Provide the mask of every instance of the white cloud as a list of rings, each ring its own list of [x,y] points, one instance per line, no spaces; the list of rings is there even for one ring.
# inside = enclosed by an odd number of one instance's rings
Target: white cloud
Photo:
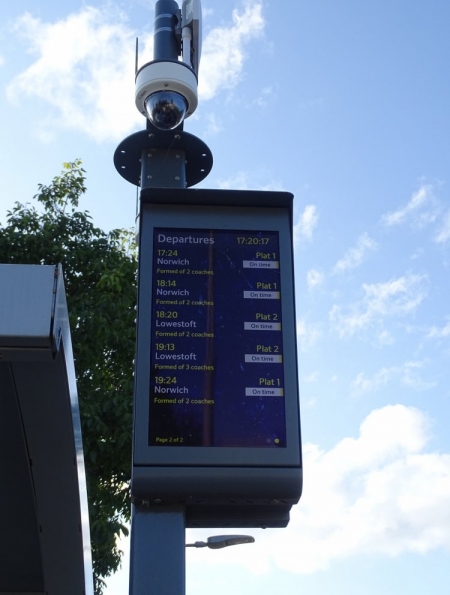
[[[263,32],[265,25],[262,9],[262,1],[247,2],[243,11],[234,10],[232,14],[233,25],[226,27],[217,27],[211,30],[203,41],[201,63],[199,74],[199,93],[202,99],[211,99],[222,89],[229,89],[235,87],[242,77],[245,55],[245,45],[252,39],[258,36]]]
[[[422,257],[424,253],[424,249],[420,247],[416,249],[416,250],[411,256],[411,260],[416,260]]]
[[[450,240],[450,209],[446,214],[443,221],[442,225],[439,231],[436,235],[435,237],[435,241],[439,243],[444,243]]]
[[[137,126],[143,127],[144,121],[134,106],[135,31],[130,27],[124,14],[110,2],[104,10],[85,5],[80,11],[54,23],[45,22],[25,12],[15,23],[14,32],[23,37],[35,61],[12,80],[7,89],[9,100],[19,102],[23,110],[28,102],[34,102],[36,98],[50,105],[52,109],[46,120],[39,122],[44,136],[49,137],[60,128],[76,129],[100,141],[122,138]],[[212,99],[220,90],[233,88],[241,79],[245,58],[244,48],[247,42],[260,34],[265,29],[261,1],[246,3],[242,11],[233,11],[231,26],[211,29],[204,40],[200,72],[199,93],[201,99]],[[140,35],[140,56],[151,60],[153,43],[152,34]]]
[[[427,224],[434,222],[438,214],[438,208],[436,200],[434,196],[433,186],[424,183],[412,196],[408,203],[403,207],[395,211],[386,214],[382,216],[382,223],[387,226],[399,225],[410,221],[414,227],[422,227]]]
[[[383,329],[378,332],[377,338],[379,345],[391,345],[396,342],[393,336],[388,330],[384,329]]]
[[[265,191],[280,192],[284,192],[287,190],[286,189],[281,181],[277,180],[273,180],[259,187],[258,189]]]
[[[314,269],[312,269],[307,272],[307,281],[308,289],[312,289],[319,286],[323,283],[324,279],[324,275],[321,271]]]
[[[233,176],[223,180],[219,180],[218,185],[220,189],[228,189],[245,190],[249,189],[249,180],[248,182],[249,174],[246,172],[240,172]]]
[[[306,376],[304,376],[301,380],[302,382],[309,383],[314,383],[318,381],[319,373],[316,371]]]
[[[387,383],[390,378],[392,374],[392,369],[382,368],[371,379],[367,378],[364,373],[359,373],[356,378],[352,381],[351,386],[351,394],[354,396],[358,396],[366,393],[375,391]]]
[[[435,386],[435,383],[424,381],[419,375],[417,371],[423,367],[424,362],[418,361],[409,361],[400,366],[384,367],[375,373],[373,377],[368,378],[365,373],[359,373],[355,379],[351,384],[351,392],[352,396],[360,396],[367,393],[375,392],[393,380],[397,380],[402,385],[415,390],[426,390]]]
[[[224,130],[224,128],[222,124],[216,115],[212,113],[206,115],[206,125],[207,125],[205,133],[205,137],[210,137],[214,136],[218,134]]]
[[[335,330],[342,336],[347,335],[352,335],[357,332],[364,330],[376,324],[381,324],[386,317],[405,316],[413,313],[424,299],[426,294],[424,286],[426,280],[425,276],[409,274],[399,278],[391,280],[385,283],[371,284],[363,284],[364,298],[360,301],[345,308],[334,304],[329,314],[330,321]]]
[[[297,335],[298,345],[299,349],[303,351],[307,351],[317,343],[321,335],[321,332],[317,325],[309,324],[303,319],[298,319],[296,327],[297,331]]]
[[[346,253],[343,258],[338,261],[332,271],[336,273],[341,273],[359,266],[363,261],[368,252],[377,248],[377,244],[366,232],[358,238],[356,247],[349,249]]]
[[[319,216],[318,215],[317,208],[313,205],[307,205],[304,210],[298,221],[294,227],[294,242],[298,243],[303,240],[312,240],[313,232],[317,225]]]
[[[237,174],[226,179],[219,180],[218,185],[220,189],[248,190],[249,189],[255,190],[280,192],[285,190],[282,183],[277,181],[270,181],[264,184],[261,184],[261,180],[265,175],[265,173],[249,172],[242,171],[237,173]]]
[[[54,108],[46,124],[53,130],[62,127],[77,129],[100,141],[123,136],[138,122],[142,120],[134,106],[134,74],[135,32],[129,27],[123,14],[108,4],[108,10],[103,11],[91,6],[85,6],[77,13],[72,13],[64,19],[54,23],[46,23],[26,13],[16,21],[15,30],[23,36],[28,44],[29,52],[37,57],[31,66],[14,78],[7,90],[10,99],[20,98],[22,109],[27,101],[34,101],[36,97],[48,103]],[[142,40],[146,51],[153,40],[148,38]]]
[[[424,413],[414,408],[396,405],[372,411],[362,423],[358,438],[346,437],[327,452],[312,444],[304,444],[304,492],[299,504],[292,509],[290,526],[284,531],[252,531],[257,542],[242,555],[236,547],[223,551],[224,557],[213,559],[199,550],[199,557],[188,563],[210,564],[239,564],[256,573],[263,573],[273,567],[300,574],[310,573],[327,568],[329,564],[352,556],[373,555],[395,556],[407,552],[425,553],[440,547],[450,547],[450,454],[424,452],[427,443],[430,423]]]
[[[204,20],[213,15],[214,13],[214,9],[212,8],[202,6],[202,19]]]
[[[435,326],[432,327],[429,332],[427,336],[429,338],[449,338],[450,336],[450,317],[449,320],[445,326],[440,328]]]
[[[255,105],[261,109],[266,108],[268,104],[272,102],[275,96],[273,88],[269,86],[262,89],[259,95],[252,103],[252,105]]]

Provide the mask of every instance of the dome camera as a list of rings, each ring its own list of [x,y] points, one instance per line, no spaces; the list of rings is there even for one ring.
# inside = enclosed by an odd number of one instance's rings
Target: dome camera
[[[154,61],[144,65],[136,74],[136,92],[135,99],[137,108],[143,115],[147,117],[154,126],[162,130],[172,130],[182,123],[184,119],[193,114],[198,104],[197,89],[197,78],[193,70],[183,62],[167,61]]]
[[[162,130],[173,130],[184,120],[188,106],[185,98],[180,93],[169,91],[158,91],[150,95],[145,99],[144,104],[147,117],[154,126]]]

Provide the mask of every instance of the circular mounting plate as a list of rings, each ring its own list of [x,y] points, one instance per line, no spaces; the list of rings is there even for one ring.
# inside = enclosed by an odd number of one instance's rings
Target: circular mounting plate
[[[129,182],[140,187],[141,165],[141,159],[142,151],[154,149],[159,150],[184,150],[186,157],[186,186],[190,187],[202,181],[212,169],[213,161],[212,153],[206,144],[195,136],[181,130],[176,130],[168,132],[156,130],[145,130],[132,134],[122,141],[114,153],[114,165],[121,176]]]

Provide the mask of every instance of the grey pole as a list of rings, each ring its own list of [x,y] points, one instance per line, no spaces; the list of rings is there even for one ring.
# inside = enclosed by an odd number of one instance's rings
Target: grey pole
[[[185,516],[183,507],[165,507],[138,505],[134,504],[132,510],[130,565],[130,595],[185,595]]]
[[[132,506],[131,540],[130,547],[130,595],[185,595],[185,508],[181,506],[166,506],[150,505],[146,502],[134,502]],[[181,150],[157,150],[149,148],[142,151],[141,158],[141,191],[145,188],[186,188],[186,169],[185,152]]]
[[[130,546],[130,595],[185,595],[185,508],[181,506],[167,506],[149,505],[143,502],[135,502],[132,506],[131,541]],[[150,126],[148,133],[150,148],[141,151],[141,190],[152,188],[186,188],[186,156],[184,150],[156,149],[151,146],[157,132],[153,133]],[[176,140],[181,136],[174,131],[168,134]]]
[[[132,510],[130,556],[130,572],[129,595],[185,595],[185,507],[178,505],[165,505],[136,499],[133,495],[133,482],[132,478]],[[128,181],[140,187],[141,192],[167,188],[184,189],[197,183],[207,176],[212,166],[212,154],[208,147],[199,139],[184,132],[182,124],[170,131],[159,130],[147,120],[147,128],[126,138],[115,151],[114,160],[117,171]],[[154,61],[145,66],[150,66],[155,62],[177,62],[180,51],[180,10],[176,0],[158,0],[155,7]],[[143,221],[139,204],[139,220]],[[137,326],[139,331],[139,304]]]

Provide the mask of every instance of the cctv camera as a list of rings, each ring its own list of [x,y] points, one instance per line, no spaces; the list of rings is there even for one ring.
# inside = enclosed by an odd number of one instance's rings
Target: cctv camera
[[[172,130],[178,126],[184,119],[187,111],[187,103],[184,97],[179,93],[168,91],[158,91],[148,96],[144,103],[147,116],[153,125],[162,130]]]
[[[154,126],[162,130],[173,130],[186,118],[193,114],[198,104],[197,89],[197,77],[191,68],[182,62],[168,61],[153,61],[143,66],[136,75],[136,92],[135,99],[138,110],[151,121]]]

